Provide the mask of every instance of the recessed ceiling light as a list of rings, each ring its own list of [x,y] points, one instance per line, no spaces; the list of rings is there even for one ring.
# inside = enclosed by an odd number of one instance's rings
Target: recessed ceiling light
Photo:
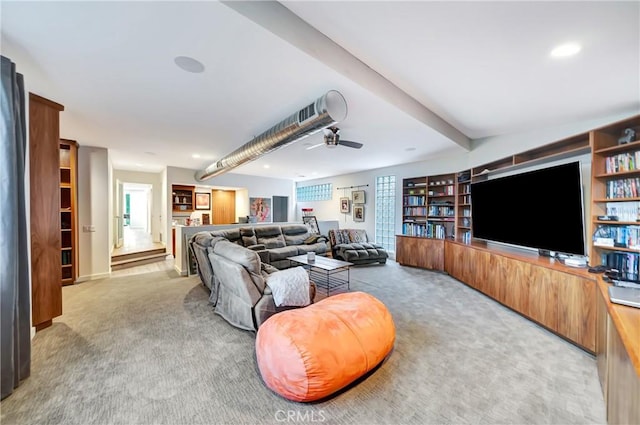
[[[192,154],[192,158],[199,158],[201,157],[200,154],[195,153],[197,154]]]
[[[190,57],[184,56],[179,56],[174,59],[174,61],[177,66],[185,71],[193,73],[200,73],[204,72],[205,68],[203,64],[195,59]]]
[[[135,165],[139,167],[143,167],[143,164],[139,163],[135,163]]]
[[[565,43],[554,48],[551,52],[551,56],[556,58],[565,57],[571,56],[577,54],[581,50],[581,46],[576,43]]]
[[[266,164],[262,167],[264,167],[266,169],[270,168],[270,165]]]

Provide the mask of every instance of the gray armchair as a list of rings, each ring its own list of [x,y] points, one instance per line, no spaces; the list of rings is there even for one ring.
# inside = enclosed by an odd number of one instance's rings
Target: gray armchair
[[[214,306],[214,312],[222,317],[231,324],[239,328],[254,331],[272,315],[296,307],[284,306],[277,307],[270,289],[265,282],[270,274],[280,272],[276,268],[262,262],[258,252],[233,243],[222,237],[211,236],[202,231],[201,236],[195,235],[192,239],[192,245],[198,264],[199,274],[203,282],[210,290],[210,300]],[[309,292],[311,303],[315,297],[316,289],[315,284],[310,281]]]

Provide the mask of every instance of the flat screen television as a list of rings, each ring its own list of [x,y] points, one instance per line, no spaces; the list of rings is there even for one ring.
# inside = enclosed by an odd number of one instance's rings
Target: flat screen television
[[[484,181],[471,184],[471,212],[473,237],[480,239],[565,254],[585,255],[585,239],[581,174],[579,161]]]

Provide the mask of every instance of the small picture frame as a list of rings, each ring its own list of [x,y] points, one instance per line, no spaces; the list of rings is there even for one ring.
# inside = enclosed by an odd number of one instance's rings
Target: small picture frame
[[[359,190],[357,191],[353,191],[352,194],[353,204],[364,204],[365,202],[365,191],[363,190]]]
[[[364,222],[364,206],[362,205],[354,205],[353,208],[353,221],[356,222]]]
[[[307,225],[309,228],[311,233],[314,234],[320,234],[319,228],[316,217],[314,216],[303,216],[302,219],[303,223]]]
[[[350,199],[347,197],[344,197],[340,198],[340,212],[343,213],[349,213],[350,211]]]
[[[210,208],[210,193],[195,193],[195,209],[198,210],[209,210]]]

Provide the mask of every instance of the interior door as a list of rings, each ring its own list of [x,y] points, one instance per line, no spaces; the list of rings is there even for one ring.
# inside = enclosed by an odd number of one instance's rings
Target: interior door
[[[273,208],[273,222],[288,222],[288,197],[278,196],[272,196]]]
[[[212,220],[212,224],[230,224],[236,222],[235,203],[235,191],[219,190],[214,189],[212,192],[212,212],[213,216]]]

